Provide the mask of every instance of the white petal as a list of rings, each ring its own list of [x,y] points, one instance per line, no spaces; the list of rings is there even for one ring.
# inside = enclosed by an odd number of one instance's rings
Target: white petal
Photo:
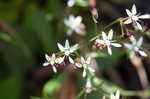
[[[90,64],[91,60],[91,57],[89,56],[86,61],[87,64]]]
[[[110,97],[110,99],[115,99],[114,93],[113,95],[111,92]]]
[[[107,38],[106,33],[104,32],[102,32],[102,36],[103,40],[106,40]]]
[[[79,68],[83,67],[81,66],[83,65],[79,63],[75,63],[75,65]]]
[[[110,46],[107,46],[107,48],[109,55],[112,55],[112,51]]]
[[[47,61],[50,61],[50,56],[49,58],[48,54],[45,54],[45,57]]]
[[[92,87],[91,80],[88,76],[86,84],[86,88],[91,88]]]
[[[143,14],[145,15],[141,15],[137,18],[146,19],[150,19],[150,14]]]
[[[129,17],[132,16],[132,13],[127,9],[126,8],[126,12]]]
[[[93,68],[89,67],[88,66],[88,70],[91,72],[95,72],[95,70]]]
[[[124,43],[124,46],[130,50],[132,49],[132,45],[127,43]]]
[[[74,64],[74,60],[69,56],[69,62],[73,64]]]
[[[132,21],[130,17],[128,20],[124,21],[124,24],[128,24],[132,23]]]
[[[112,43],[110,44],[116,47],[122,47],[122,45],[117,43]]]
[[[99,39],[96,39],[96,42],[100,44],[104,44],[104,41]]]
[[[57,70],[55,66],[52,66],[53,71],[54,71],[56,74]]]
[[[54,58],[55,60],[56,57],[54,53],[52,54],[52,58]]]
[[[73,6],[75,2],[73,1],[75,0],[69,0],[67,3],[68,6],[71,7]]]
[[[73,50],[73,53],[76,49],[77,51],[78,45],[79,44],[75,44],[75,45],[70,48]]]
[[[80,25],[81,21],[82,21],[82,17],[81,16],[77,16],[75,20],[74,21],[74,25],[76,26]]]
[[[65,51],[63,46],[59,43],[57,43],[58,47],[61,52],[64,52]]]
[[[55,63],[61,64],[64,60],[65,57],[62,58],[62,57],[58,58],[57,59],[58,62]]]
[[[136,21],[137,27],[140,29],[138,30],[142,30],[142,26],[137,22]]]
[[[121,91],[117,90],[116,95],[116,99],[119,99],[120,97],[120,92]]]
[[[47,66],[51,63],[47,62],[46,62],[42,65],[45,66]]]
[[[67,34],[67,36],[71,36],[71,35],[73,31],[72,29],[68,29]]]
[[[81,63],[84,64],[85,63],[85,59],[81,56]]]
[[[137,47],[140,47],[142,45],[143,41],[143,37],[139,37],[141,38],[137,41]]]
[[[137,13],[135,4],[133,4],[132,9],[132,14],[136,15],[136,13]]]
[[[130,59],[133,59],[134,55],[135,57],[135,52],[133,51],[131,51],[130,54]]]
[[[109,32],[108,37],[109,40],[112,40],[113,35],[113,31],[112,28]]]
[[[139,54],[142,56],[146,57],[148,55],[143,51],[139,51]]]
[[[134,46],[136,44],[136,40],[134,36],[132,35],[130,38],[130,40]]]
[[[84,69],[83,72],[83,77],[86,77],[86,69]]]
[[[67,39],[65,43],[65,48],[69,48],[70,47],[69,42]]]

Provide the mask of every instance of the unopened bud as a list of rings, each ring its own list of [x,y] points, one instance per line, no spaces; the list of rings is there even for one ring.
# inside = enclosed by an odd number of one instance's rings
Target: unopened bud
[[[93,21],[96,23],[98,23],[97,18],[98,20],[98,12],[96,8],[93,8],[91,12],[92,14]]]

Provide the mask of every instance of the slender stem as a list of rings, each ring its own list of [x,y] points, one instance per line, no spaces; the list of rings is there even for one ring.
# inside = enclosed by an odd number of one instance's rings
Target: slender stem
[[[95,34],[97,34],[97,24],[94,22]]]
[[[85,92],[85,88],[83,88],[75,98],[75,99],[79,99],[84,93]]]
[[[121,29],[122,37],[124,36],[124,31],[123,26],[123,22],[124,21],[120,20],[120,25]]]
[[[119,18],[114,21],[103,28],[104,30],[113,25],[121,21],[122,21],[122,24],[124,20],[128,19],[128,17],[125,18]],[[98,35],[94,37],[89,40],[91,42],[100,36],[102,34],[98,34]]]

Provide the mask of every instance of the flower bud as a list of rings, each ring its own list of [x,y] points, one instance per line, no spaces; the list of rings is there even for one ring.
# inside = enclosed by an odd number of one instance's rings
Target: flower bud
[[[98,78],[99,77],[94,77],[93,80],[93,84],[95,87],[99,87],[102,83],[103,81]]]
[[[96,8],[93,8],[91,12],[92,14],[93,21],[96,23],[99,23],[97,21],[98,17],[98,13]]]

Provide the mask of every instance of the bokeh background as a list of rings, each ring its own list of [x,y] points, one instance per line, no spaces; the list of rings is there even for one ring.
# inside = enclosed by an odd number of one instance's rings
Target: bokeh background
[[[0,99],[43,99],[38,97],[46,96],[48,95],[58,97],[55,99],[75,99],[71,97],[73,97],[80,91],[84,84],[82,78],[77,72],[70,73],[66,73],[65,67],[58,68],[59,72],[56,74],[54,74],[50,67],[42,67],[42,65],[45,61],[45,53],[51,54],[58,51],[57,42],[64,44],[65,39],[68,38],[72,44],[75,44],[75,37],[66,37],[66,28],[63,22],[64,18],[68,17],[70,13],[75,15],[75,17],[79,15],[83,17],[83,22],[86,26],[87,34],[83,39],[88,40],[93,34],[94,30],[94,26],[93,21],[91,16],[90,7],[84,7],[76,6],[72,8],[67,8],[67,0],[0,0]],[[125,53],[114,49],[114,55],[111,57],[100,54],[101,56],[95,60],[97,60],[99,74],[96,74],[105,79],[109,82],[114,84],[124,89],[137,91],[149,88],[149,84],[143,88],[136,69],[132,64]],[[106,25],[111,22],[117,18],[127,16],[125,12],[125,8],[131,8],[132,4],[135,3],[139,11],[145,13],[150,13],[150,0],[97,0],[96,8],[97,8],[99,14],[98,25],[99,29],[102,25]],[[150,57],[142,58],[143,67],[145,70],[148,80],[150,80]],[[88,99],[101,99],[97,92],[90,94]],[[144,36],[145,40],[147,43],[147,49],[150,50],[150,36]],[[150,20],[146,20],[145,24],[149,27]],[[119,28],[117,25],[113,27],[117,30]],[[107,88],[105,87],[108,91],[111,86],[110,86]],[[148,89],[146,93],[150,94]],[[132,98],[139,98],[137,97],[129,97]]]

